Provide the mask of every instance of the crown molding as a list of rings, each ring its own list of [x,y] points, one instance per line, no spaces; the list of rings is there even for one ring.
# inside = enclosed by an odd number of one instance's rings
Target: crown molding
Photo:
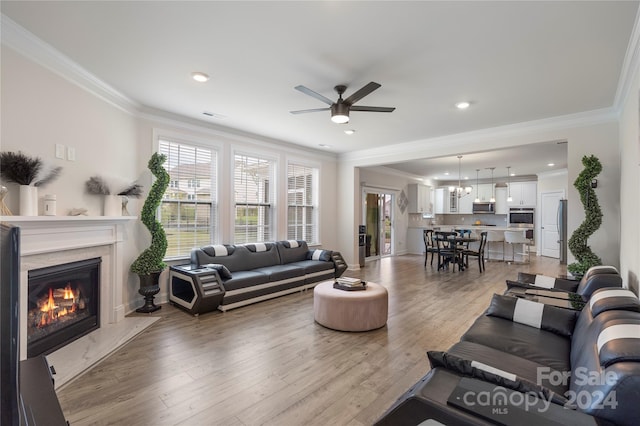
[[[112,105],[130,114],[135,114],[141,105],[101,80],[68,57],[3,14],[0,21],[1,29],[1,43],[40,65],[48,69]]]
[[[640,7],[636,14],[636,18],[630,39],[627,48],[614,100],[614,108],[619,113],[623,108],[630,93],[630,90],[633,85],[640,67]]]
[[[494,142],[499,139],[506,140],[504,147],[514,147],[513,138],[539,133],[582,127],[598,124],[618,121],[618,112],[612,107],[607,108],[507,125],[426,139],[402,143],[394,145],[349,152],[340,154],[338,159],[342,162],[351,163],[356,166],[371,166],[410,159],[436,156],[444,150],[451,152],[458,152],[463,147],[467,147],[471,144],[477,145],[482,142]]]

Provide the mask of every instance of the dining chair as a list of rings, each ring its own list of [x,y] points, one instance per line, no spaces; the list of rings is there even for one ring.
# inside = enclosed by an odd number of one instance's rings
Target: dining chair
[[[436,244],[434,240],[433,230],[429,229],[425,229],[423,232],[423,236],[425,248],[425,256],[424,265],[426,268],[428,254],[431,253],[431,261],[430,263],[432,266],[433,262],[434,256],[438,251]]]
[[[485,249],[487,241],[488,232],[483,230],[480,234],[480,240],[479,245],[477,250],[472,250],[468,249],[464,250],[462,254],[465,259],[465,264],[468,265],[468,257],[470,256],[474,257],[478,257],[478,261],[479,271],[482,273],[485,269]]]
[[[453,263],[453,267],[452,270],[455,270],[455,265],[458,261],[457,256],[458,254],[454,238],[458,235],[456,232],[450,231],[434,231],[434,239],[436,243],[438,258],[438,271],[442,268],[448,268],[449,263]]]

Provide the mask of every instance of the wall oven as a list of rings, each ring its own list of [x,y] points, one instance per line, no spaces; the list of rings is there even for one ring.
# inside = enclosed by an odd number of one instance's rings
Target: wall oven
[[[534,228],[535,209],[531,208],[511,208],[509,211],[509,227],[528,228]]]

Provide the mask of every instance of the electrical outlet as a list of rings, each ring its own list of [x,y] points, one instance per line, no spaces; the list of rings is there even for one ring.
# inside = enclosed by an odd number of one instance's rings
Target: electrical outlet
[[[67,160],[70,161],[75,161],[76,159],[76,153],[75,148],[71,147],[67,147]]]
[[[55,144],[55,157],[59,159],[64,159],[65,157],[65,146],[61,144]]]

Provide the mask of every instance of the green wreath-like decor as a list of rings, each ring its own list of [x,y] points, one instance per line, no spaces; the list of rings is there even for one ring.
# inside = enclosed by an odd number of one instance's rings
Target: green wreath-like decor
[[[164,154],[154,153],[148,163],[148,168],[156,178],[149,192],[142,209],[141,216],[141,220],[151,234],[151,243],[149,247],[142,252],[132,264],[130,270],[139,275],[147,275],[156,272],[160,272],[167,266],[163,259],[167,249],[167,240],[166,235],[161,223],[156,218],[156,213],[166,189],[169,185],[170,177],[168,173],[163,167],[166,157]]]
[[[568,271],[576,275],[583,275],[591,266],[602,265],[602,260],[591,249],[587,243],[588,238],[602,225],[602,212],[595,192],[591,185],[592,181],[602,170],[602,166],[598,158],[592,155],[582,157],[582,162],[584,169],[578,176],[574,183],[574,187],[579,191],[581,201],[585,211],[585,218],[581,225],[574,231],[568,242],[568,246],[571,252],[578,261],[567,266]]]

